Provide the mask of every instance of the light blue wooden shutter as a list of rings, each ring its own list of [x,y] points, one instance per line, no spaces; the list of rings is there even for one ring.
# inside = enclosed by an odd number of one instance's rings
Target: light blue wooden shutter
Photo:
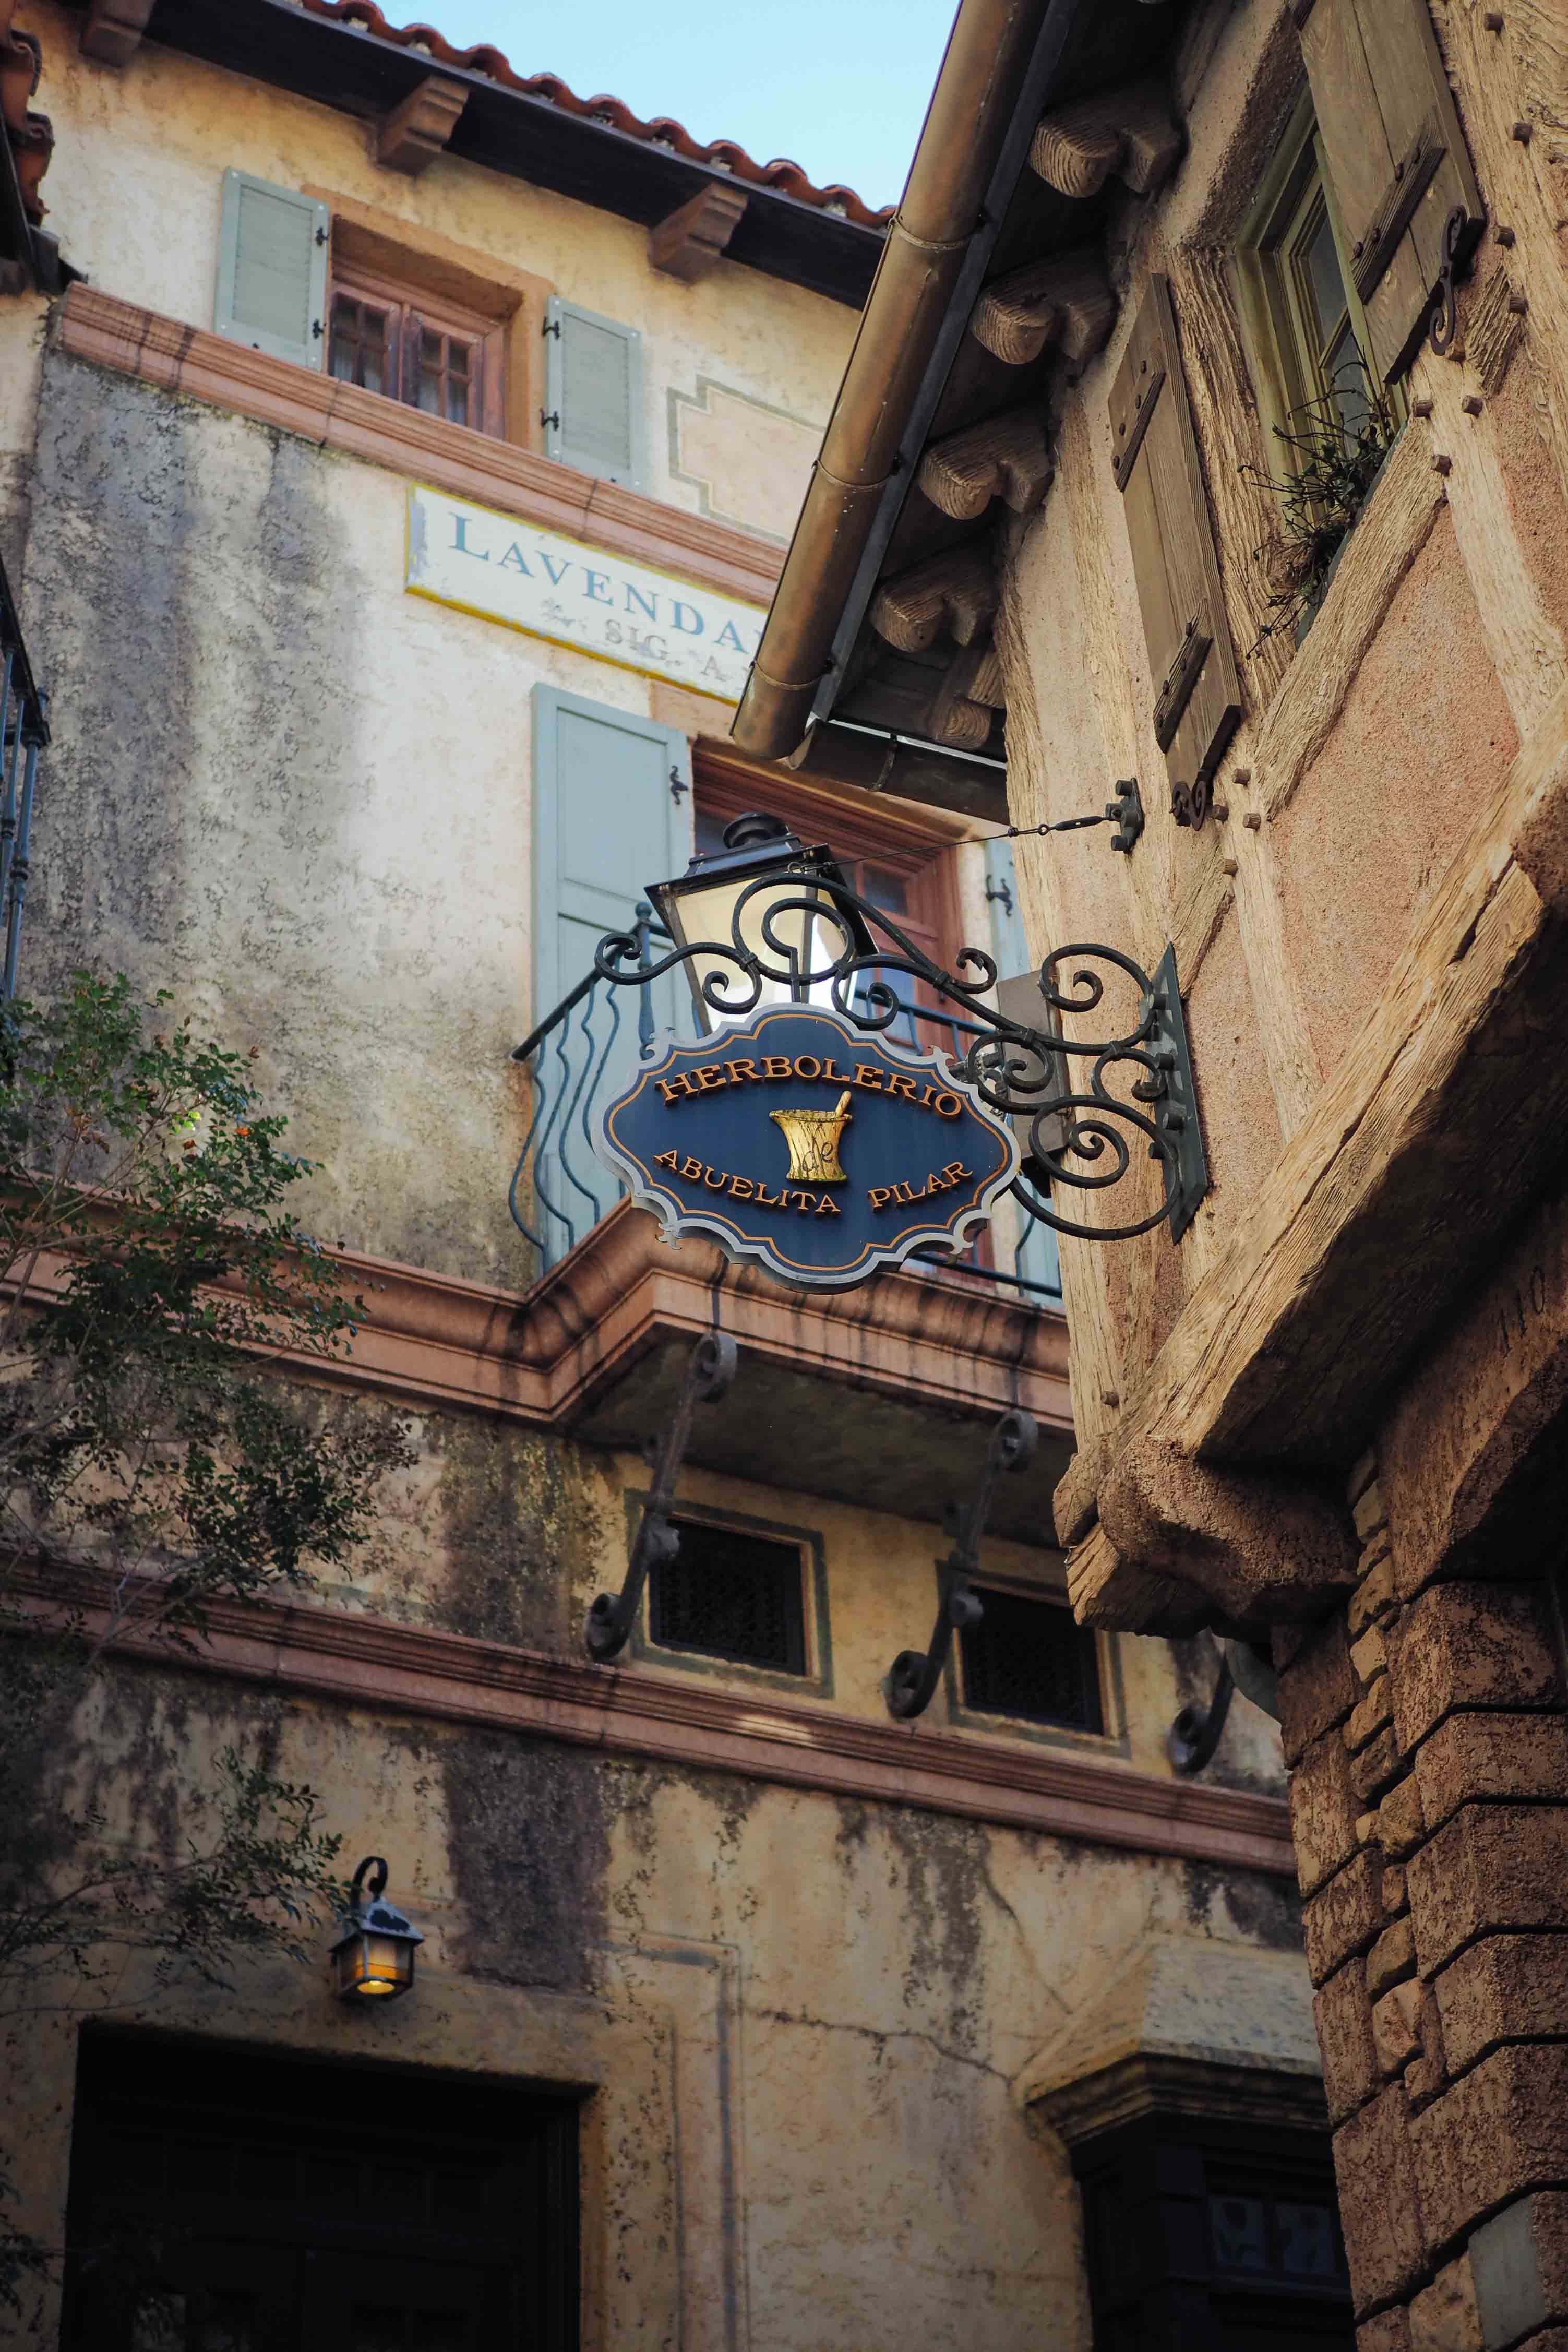
[[[546,455],[577,469],[641,490],[644,485],[641,332],[554,296],[547,303]]]
[[[1002,982],[1026,975],[1037,982],[1041,956],[1031,955],[1023,921],[1016,866],[1010,842],[1001,838],[985,844],[988,896],[992,914],[992,947]],[[1000,1270],[1061,1295],[1061,1280],[1057,1237],[1048,1226],[1025,1219],[1021,1244],[1016,1249],[998,1247],[998,1261]],[[1045,1008],[1041,1000],[1040,1013],[1042,1019]],[[1028,1137],[1020,1134],[1020,1146]]]
[[[594,701],[541,686],[534,688],[534,1001],[529,1025],[540,1023],[592,968],[594,950],[606,932],[629,929],[650,882],[684,873],[694,845],[688,743],[685,734]],[[536,1066],[550,1103],[576,1104],[568,1127],[564,1108],[546,1138],[536,1177],[546,1203],[531,1222],[546,1241],[546,1263],[553,1263],[615,1203],[622,1189],[588,1144],[596,1108],[626,1083],[637,1062],[641,991],[600,982],[588,1007],[579,1009],[541,1051]],[[671,974],[652,992],[654,1024],[691,1034],[693,1024],[689,986]]]
[[[325,366],[329,212],[326,205],[231,168],[224,175],[219,262],[214,321],[216,332],[267,353],[319,371]]]

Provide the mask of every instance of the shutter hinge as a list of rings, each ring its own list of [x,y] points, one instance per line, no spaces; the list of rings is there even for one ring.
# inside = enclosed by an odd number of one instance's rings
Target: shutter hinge
[[[1156,699],[1154,715],[1155,732],[1161,751],[1168,752],[1179,729],[1184,715],[1213,644],[1213,637],[1199,630],[1196,615],[1187,621],[1182,642]]]
[[[669,772],[669,782],[671,796],[678,807],[685,794],[690,790],[689,785],[681,778],[678,769],[672,766]]]
[[[561,323],[559,318],[545,322],[541,329],[541,337],[555,335],[559,340],[561,331]]]
[[[312,322],[312,336],[314,340],[320,340],[325,332],[324,323],[321,320],[318,319]]]
[[[1396,164],[1394,173],[1363,236],[1354,247],[1355,288],[1363,303],[1369,300],[1389,266],[1426,193],[1448,152],[1437,110],[1433,110],[1422,123],[1406,156]]]
[[[318,247],[325,247],[329,241],[329,233],[325,226],[318,226],[315,234],[315,242]]]
[[[561,423],[559,412],[547,412],[540,410],[539,420],[542,426],[550,427],[559,430]]]

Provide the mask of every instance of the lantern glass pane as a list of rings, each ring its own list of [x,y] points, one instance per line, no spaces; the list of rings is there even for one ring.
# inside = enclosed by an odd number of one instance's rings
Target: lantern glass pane
[[[337,1990],[340,1996],[368,1999],[392,1997],[407,1990],[413,1981],[414,1946],[404,1939],[360,1931],[347,1939],[333,1951]]]
[[[742,943],[769,966],[785,969],[793,956],[803,971],[810,968],[814,917],[811,906],[788,902],[815,899],[816,885],[810,877],[779,877],[757,891],[739,911],[739,934]],[[681,931],[686,942],[727,942],[734,939],[737,909],[746,889],[758,877],[731,875],[680,894],[676,903]],[[729,1018],[701,993],[710,973],[728,993],[737,994],[747,989],[746,976],[723,954],[694,957],[690,968],[700,1016],[711,1026]],[[763,979],[759,1005],[790,1002],[791,989],[787,977]],[[774,918],[774,945],[763,934],[769,910],[782,903],[788,909]]]

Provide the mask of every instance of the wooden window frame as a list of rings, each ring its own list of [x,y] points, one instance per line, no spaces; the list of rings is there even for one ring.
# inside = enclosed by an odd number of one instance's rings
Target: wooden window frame
[[[329,287],[382,282],[423,315],[476,320],[497,338],[502,382],[498,412],[486,436],[542,456],[545,367],[543,328],[552,285],[548,279],[373,207],[326,186],[310,184],[301,192],[326,205],[330,216]]]
[[[1401,388],[1385,386],[1376,371],[1366,313],[1356,293],[1349,245],[1310,93],[1303,95],[1239,235],[1235,256],[1242,307],[1260,394],[1265,445],[1272,452],[1275,428],[1289,431],[1293,415],[1331,391],[1310,325],[1299,256],[1309,240],[1307,223],[1314,202],[1320,204],[1331,227],[1350,324],[1371,384],[1389,406],[1396,425],[1404,422],[1407,406]],[[1343,331],[1343,320],[1328,341],[1330,352]]]
[[[389,319],[388,372],[396,383],[396,391],[382,387],[382,394],[447,423],[457,423],[497,438],[506,437],[505,328],[492,317],[455,302],[433,298],[401,278],[351,267],[339,268],[335,252],[328,287],[327,334],[329,374],[333,374],[332,356],[337,305],[340,298],[368,304],[386,312]],[[423,334],[434,331],[465,343],[475,356],[469,380],[468,416],[464,421],[422,408],[417,394],[423,361],[420,346]]]

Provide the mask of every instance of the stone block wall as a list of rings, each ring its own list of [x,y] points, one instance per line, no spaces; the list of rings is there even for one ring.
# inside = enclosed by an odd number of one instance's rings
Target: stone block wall
[[[1434,1577],[1403,1590],[1372,1454],[1358,1465],[1348,1495],[1362,1548],[1358,1582],[1346,1606],[1321,1624],[1275,1636],[1293,1826],[1343,2223],[1362,2352],[1568,2352],[1568,1720],[1559,1600],[1549,1580],[1516,1581],[1500,1559],[1496,1576]]]

